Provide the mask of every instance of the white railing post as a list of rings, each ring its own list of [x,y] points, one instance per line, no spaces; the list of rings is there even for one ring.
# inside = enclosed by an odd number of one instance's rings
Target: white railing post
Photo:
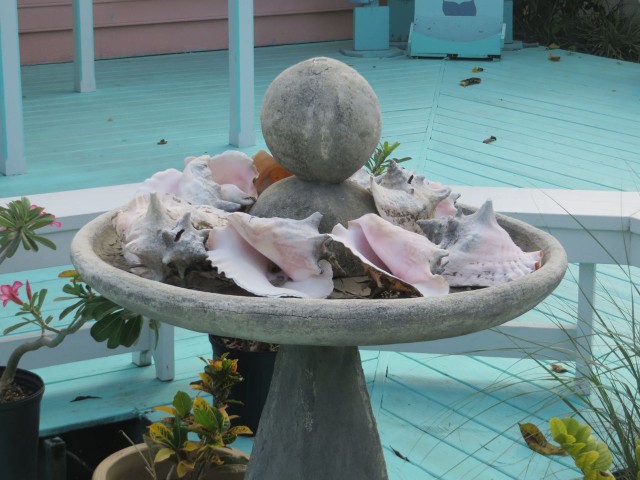
[[[93,0],[73,0],[73,29],[74,51],[74,87],[77,92],[91,92],[96,90],[94,51],[94,32],[93,9]]]
[[[25,154],[20,60],[17,5],[17,0],[1,0],[0,5],[0,174],[13,175],[25,173],[27,168]]]
[[[590,373],[592,354],[593,329],[592,328],[595,304],[596,264],[590,263],[580,263],[578,284],[579,288],[577,314],[577,327],[575,333],[575,340],[577,353],[576,360],[576,388],[583,394],[588,395],[590,392],[588,377]]]
[[[253,0],[228,0],[229,55],[230,122],[229,144],[242,148],[255,145],[254,112],[254,33]]]

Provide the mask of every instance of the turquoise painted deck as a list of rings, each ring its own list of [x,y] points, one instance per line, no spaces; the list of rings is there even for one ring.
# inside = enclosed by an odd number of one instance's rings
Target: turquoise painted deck
[[[561,62],[549,62],[544,48],[504,53],[501,62],[475,62],[405,58],[371,59],[343,57],[337,52],[348,43],[325,43],[256,49],[256,125],[258,145],[245,151],[250,154],[264,146],[258,120],[264,89],[281,70],[301,60],[320,55],[342,59],[364,74],[378,94],[383,112],[383,139],[402,142],[397,155],[414,157],[409,165],[432,179],[455,185],[507,186],[605,190],[616,189],[637,191],[640,144],[640,65],[560,51]],[[228,148],[227,52],[202,53],[101,61],[96,64],[98,91],[88,94],[73,93],[73,65],[65,64],[24,67],[22,71],[29,173],[15,177],[0,177],[0,197],[40,193],[141,181],[157,170],[181,166],[184,156],[220,152]],[[533,455],[521,442],[516,423],[529,420],[543,426],[550,416],[562,415],[566,410],[550,391],[554,385],[548,373],[532,361],[462,356],[412,355],[363,351],[362,357],[392,480],[576,479],[565,459],[548,459]],[[197,356],[211,352],[206,336],[181,330],[177,334],[176,381],[165,383],[155,381],[153,368],[135,368],[127,355],[38,370],[48,383],[43,406],[43,435],[148,412],[152,406],[169,402],[177,388],[185,389],[201,366]],[[566,280],[551,299],[526,317],[531,321],[569,321],[577,296],[577,285]],[[602,277],[616,290],[625,288],[614,269],[604,268]],[[460,79],[479,75],[483,83],[465,88],[459,86]],[[43,287],[51,284],[52,271],[36,273]],[[69,403],[79,395],[93,395],[101,398]],[[0,284],[12,281],[16,275],[0,275]],[[481,142],[492,134],[498,139],[489,145]],[[484,67],[484,73],[472,74],[472,66]],[[408,462],[393,454],[393,449],[409,458]]]

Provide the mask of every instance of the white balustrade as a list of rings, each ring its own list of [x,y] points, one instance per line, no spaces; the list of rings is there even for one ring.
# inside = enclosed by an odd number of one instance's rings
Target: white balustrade
[[[597,307],[594,295],[597,264],[612,264],[640,266],[640,196],[637,192],[591,191],[472,187],[453,187],[466,205],[479,206],[487,199],[492,199],[496,211],[522,220],[549,232],[557,238],[566,249],[570,262],[579,263],[579,296],[575,324],[562,328],[550,322],[543,324],[515,320],[488,331],[437,341],[366,347],[370,349],[445,354],[465,354],[519,358],[533,356],[561,361],[576,361],[578,376],[586,374],[585,354],[589,354],[593,309]],[[54,251],[44,249],[37,255],[21,252],[1,265],[0,273],[69,264],[69,244],[76,231],[95,216],[120,206],[132,196],[138,184],[113,186],[29,196],[32,203],[44,206],[62,222],[62,228],[47,228],[43,233],[57,243],[58,249]],[[88,337],[88,331],[85,338],[68,339],[52,353],[46,349],[32,353],[26,367],[50,365],[115,353],[100,347]],[[163,324],[157,348],[153,349],[153,332],[146,331],[135,349],[138,353],[135,360],[142,364],[150,362],[149,351],[155,356],[158,378],[167,379],[173,375],[173,327]],[[15,338],[0,338],[0,365]],[[1,206],[15,198],[0,198]]]

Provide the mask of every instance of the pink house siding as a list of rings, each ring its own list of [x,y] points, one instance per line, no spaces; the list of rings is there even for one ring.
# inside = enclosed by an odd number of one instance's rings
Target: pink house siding
[[[226,49],[228,45],[227,30],[227,0],[94,0],[95,48],[96,59],[205,50]],[[335,40],[352,38],[352,8],[346,0],[254,0],[256,46]],[[23,64],[48,63],[73,60],[71,0],[18,0],[21,58]]]

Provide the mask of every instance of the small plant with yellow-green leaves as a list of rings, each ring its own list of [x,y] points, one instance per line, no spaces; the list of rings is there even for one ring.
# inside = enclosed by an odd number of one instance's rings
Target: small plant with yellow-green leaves
[[[567,454],[572,457],[576,465],[583,472],[583,480],[615,480],[614,476],[610,471],[613,458],[611,452],[605,443],[597,440],[592,434],[591,426],[578,422],[575,418],[554,418],[549,421],[550,430],[552,437],[560,445],[554,445],[548,442],[542,433],[535,425],[528,423],[519,425],[521,432],[528,446],[536,452],[545,455],[562,455]],[[640,454],[640,444],[637,443],[636,452]]]
[[[228,359],[225,354],[219,358],[205,361],[204,372],[200,372],[200,381],[191,384],[191,388],[213,395],[213,405],[198,395],[194,400],[186,392],[178,391],[175,395],[171,406],[156,407],[156,410],[172,415],[149,426],[149,430],[145,437],[145,441],[151,453],[155,465],[166,462],[172,463],[167,479],[175,473],[179,479],[201,479],[212,469],[219,472],[237,472],[244,471],[248,462],[248,456],[229,447],[236,439],[238,435],[251,435],[252,431],[247,426],[232,426],[231,421],[237,417],[226,413],[227,402],[233,402],[228,397],[232,387],[244,379],[237,373],[237,360]]]

